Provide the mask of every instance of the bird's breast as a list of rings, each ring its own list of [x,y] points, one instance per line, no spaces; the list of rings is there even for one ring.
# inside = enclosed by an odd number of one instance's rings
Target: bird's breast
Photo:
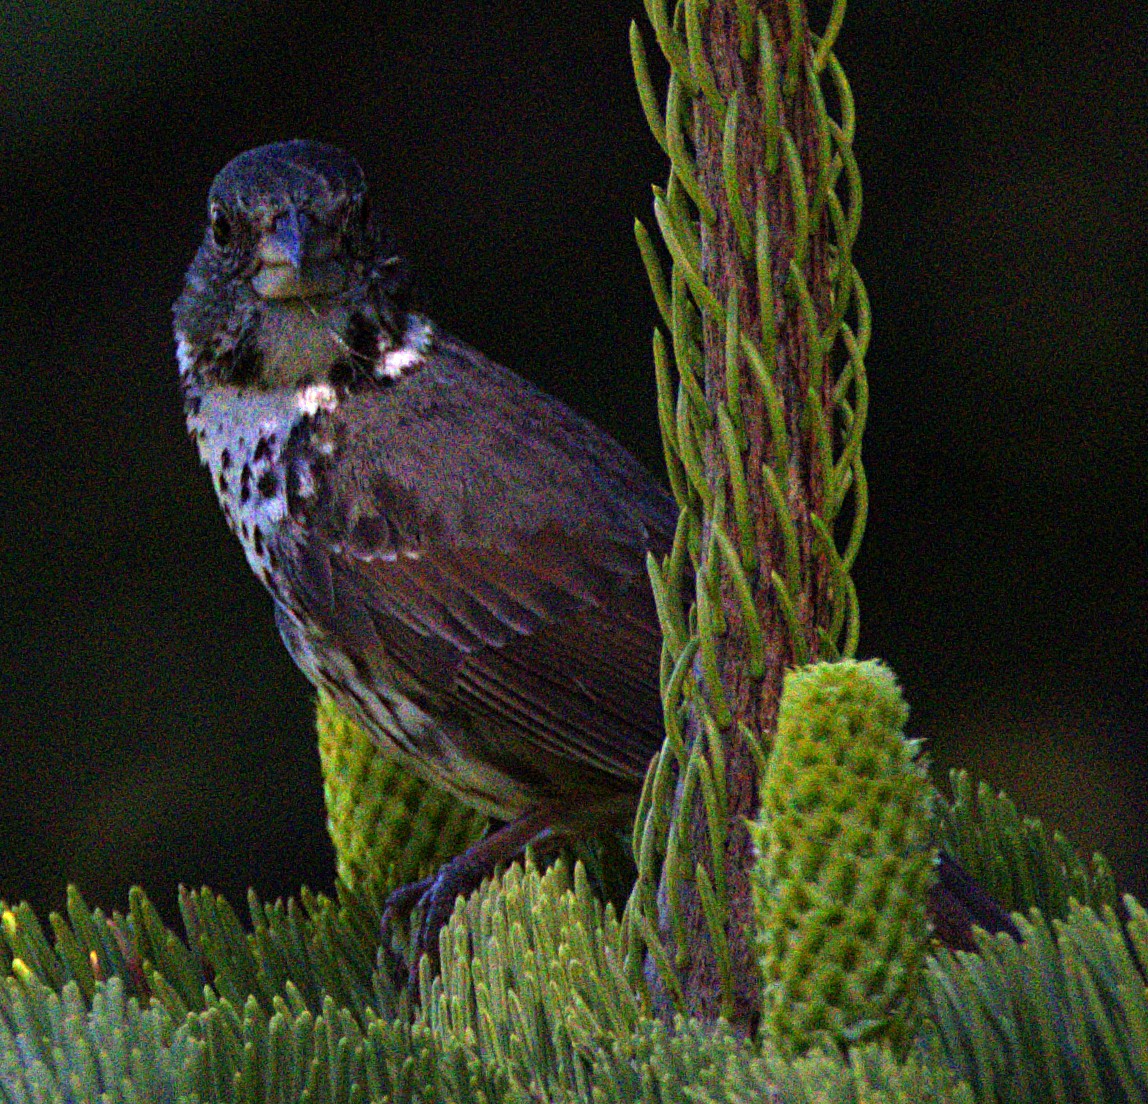
[[[240,540],[252,570],[274,595],[282,592],[280,569],[274,549],[279,530],[288,515],[288,473],[283,456],[292,432],[306,415],[290,393],[249,391],[230,387],[204,388],[188,406],[188,428],[197,443],[201,460],[208,469],[227,523]]]

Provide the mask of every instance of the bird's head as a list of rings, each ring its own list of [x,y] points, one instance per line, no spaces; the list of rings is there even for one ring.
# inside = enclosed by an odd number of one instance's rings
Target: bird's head
[[[299,140],[265,145],[241,154],[226,165],[215,178],[208,195],[209,222],[202,249],[218,269],[247,280],[255,294],[265,299],[311,298],[336,295],[345,290],[357,266],[370,258],[373,242],[368,195],[364,174],[355,159],[335,148],[315,142]]]
[[[292,140],[258,147],[237,156],[218,173],[208,193],[208,221],[203,240],[188,272],[184,291],[174,308],[177,337],[197,352],[201,370],[230,382],[287,383],[304,370],[315,374],[315,357],[338,360],[338,343],[377,337],[380,327],[395,325],[403,309],[407,286],[405,268],[372,216],[365,176],[356,159],[332,146],[307,140]],[[332,349],[323,352],[323,334],[331,335]],[[289,347],[304,354],[290,359]]]

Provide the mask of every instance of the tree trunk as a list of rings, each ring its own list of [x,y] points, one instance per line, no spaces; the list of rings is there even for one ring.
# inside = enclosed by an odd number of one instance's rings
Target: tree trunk
[[[699,217],[702,277],[723,308],[735,303],[738,330],[761,349],[783,411],[786,441],[772,439],[765,395],[743,350],[736,347],[738,395],[729,395],[727,325],[703,309],[704,398],[715,417],[700,441],[706,481],[715,502],[724,497],[727,534],[736,535],[727,435],[733,411],[740,411],[739,442],[756,563],[746,573],[762,633],[764,663],[751,663],[752,644],[738,590],[712,538],[715,510],[704,511],[697,573],[701,578],[716,577],[720,612],[715,655],[729,716],[716,726],[713,692],[694,695],[684,733],[687,741],[705,738],[707,712],[720,736],[726,791],[724,855],[727,911],[724,926],[730,972],[725,984],[695,876],[678,880],[688,957],[676,943],[668,909],[669,885],[664,871],[659,892],[659,935],[677,959],[688,1012],[709,1021],[723,1014],[742,1032],[756,1029],[760,994],[749,878],[754,852],[744,821],[757,813],[759,780],[756,760],[744,730],[767,737],[775,728],[784,670],[819,655],[819,628],[829,628],[829,567],[815,540],[810,514],[822,514],[825,486],[813,422],[830,406],[831,374],[817,363],[824,355],[811,338],[807,314],[790,273],[800,235],[784,135],[791,136],[805,195],[813,196],[821,168],[816,116],[807,77],[812,59],[802,6],[779,0],[714,0],[700,14],[700,41],[719,99],[698,95],[693,104],[693,135],[698,184],[713,210],[713,221]],[[741,16],[750,7],[767,22],[778,75],[776,160],[768,165],[766,99],[760,55],[760,25],[753,27],[751,59],[746,61]],[[825,221],[810,228],[799,266],[818,321],[828,317],[831,301]],[[674,797],[674,817],[683,800],[690,800],[687,871],[700,863],[714,883],[712,832],[701,785],[687,798],[680,777]],[[792,540],[788,562],[784,528],[762,475],[763,465],[776,472],[796,538],[798,577],[793,578]],[[767,251],[772,288],[764,333],[756,256],[744,249],[746,223]],[[731,152],[725,151],[725,122],[736,94],[737,118],[734,158],[738,194],[747,219],[739,223],[726,189]],[[772,573],[789,578],[795,617],[788,621]],[[788,90],[784,86],[792,51],[799,52],[799,66]],[[707,747],[707,763],[720,781],[722,770]],[[759,206],[766,215],[768,238],[760,236]],[[796,35],[789,24],[794,6],[801,13]],[[811,386],[821,399],[818,411],[807,401]],[[700,662],[694,662],[698,683],[706,685]],[[771,329],[775,336],[773,360],[769,359]]]

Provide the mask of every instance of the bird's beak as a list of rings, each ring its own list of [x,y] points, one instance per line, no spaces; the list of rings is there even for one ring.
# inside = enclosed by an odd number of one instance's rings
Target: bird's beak
[[[291,204],[285,212],[277,217],[271,229],[264,236],[259,247],[259,257],[265,265],[290,265],[297,274],[301,272],[307,241],[308,217],[299,213],[295,206]]]
[[[334,244],[322,225],[305,212],[301,212],[292,204],[276,218],[273,224],[263,235],[257,247],[257,255],[260,265],[251,282],[256,293],[266,299],[312,298],[336,294],[345,288],[345,268],[334,255]]]

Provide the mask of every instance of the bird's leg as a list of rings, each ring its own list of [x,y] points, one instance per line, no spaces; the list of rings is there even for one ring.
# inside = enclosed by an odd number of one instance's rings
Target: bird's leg
[[[422,908],[423,915],[408,968],[408,984],[416,986],[419,960],[425,952],[437,968],[439,933],[449,919],[458,896],[472,892],[500,864],[508,863],[521,856],[529,845],[553,844],[558,838],[551,827],[552,819],[545,811],[533,810],[495,830],[471,847],[446,863],[435,873],[419,881],[397,888],[387,898],[381,921],[383,955],[390,959],[397,976],[401,978],[401,964],[390,948],[390,930],[393,924],[406,916],[417,906]]]

